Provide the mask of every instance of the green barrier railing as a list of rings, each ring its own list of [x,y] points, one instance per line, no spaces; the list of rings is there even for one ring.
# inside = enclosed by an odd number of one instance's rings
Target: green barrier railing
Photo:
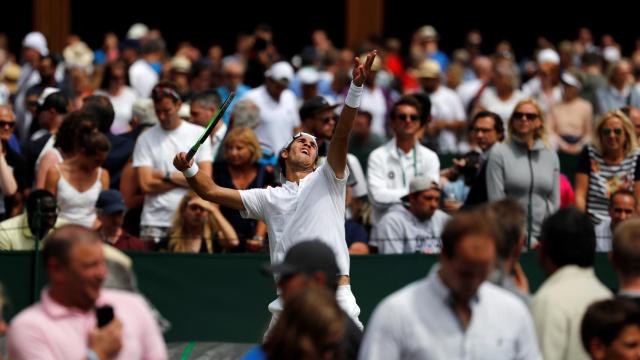
[[[267,308],[268,303],[275,298],[275,289],[272,279],[260,273],[260,268],[269,261],[267,255],[239,254],[213,254],[130,253],[138,280],[139,288],[172,324],[172,329],[165,334],[167,341],[201,341],[256,342],[260,340],[270,318]],[[413,255],[378,255],[356,256],[351,258],[352,289],[362,311],[360,318],[365,324],[375,307],[385,296],[411,282],[424,277],[437,260],[437,256]],[[0,281],[4,284],[9,302],[4,314],[8,319],[30,304],[33,252],[0,252]],[[521,263],[527,275],[532,291],[536,290],[545,278],[535,253],[527,253],[522,256]],[[598,254],[596,265],[596,273],[607,286],[613,289],[617,287],[615,276],[605,254]],[[40,279],[46,278],[42,273]]]

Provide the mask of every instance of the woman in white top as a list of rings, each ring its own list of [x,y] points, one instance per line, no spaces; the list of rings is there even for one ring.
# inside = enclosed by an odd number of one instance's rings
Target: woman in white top
[[[56,196],[58,205],[60,209],[59,217],[74,223],[93,228],[97,227],[96,219],[95,204],[101,190],[109,188],[109,176],[108,171],[100,167],[106,158],[111,146],[105,135],[93,130],[81,135],[79,150],[77,154],[48,170],[45,184],[45,188]]]
[[[99,91],[96,91],[96,94],[107,96],[111,102],[114,110],[115,115],[113,123],[111,127],[111,132],[115,134],[120,134],[128,131],[132,128],[129,123],[132,117],[132,109],[134,102],[138,99],[138,95],[133,89],[128,86],[127,69],[126,65],[121,59],[108,65],[105,70],[105,74]]]
[[[517,68],[511,61],[505,60],[498,60],[494,67],[494,72],[490,87],[486,88],[480,96],[477,107],[473,113],[482,109],[496,113],[505,121],[504,128],[509,128],[506,122],[510,117],[517,103],[525,98],[525,97],[519,89],[519,77]]]

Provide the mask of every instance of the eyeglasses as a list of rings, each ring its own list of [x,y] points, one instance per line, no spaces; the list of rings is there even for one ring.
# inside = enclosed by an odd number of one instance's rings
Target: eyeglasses
[[[518,120],[525,119],[529,121],[533,121],[539,118],[539,115],[535,113],[534,113],[514,112],[512,118]]]
[[[205,208],[197,204],[190,204],[186,207],[191,211],[196,212],[196,211],[205,212],[206,210]]]
[[[154,101],[158,101],[162,99],[164,96],[168,96],[172,98],[176,101],[180,101],[181,99],[180,95],[174,90],[172,88],[161,86],[156,86],[152,91],[152,98]]]
[[[5,120],[0,120],[0,128],[3,128],[8,127],[11,129],[13,129],[15,126],[15,121]]]
[[[320,118],[319,119],[325,124],[327,124],[332,121],[337,122],[338,120],[338,116],[336,115],[330,115],[332,116],[328,116]]]
[[[600,131],[603,136],[609,136],[612,132],[617,136],[618,136],[622,135],[623,131],[622,128],[612,128],[614,129],[608,128],[602,128]]]
[[[403,113],[400,113],[395,115],[395,118],[402,121],[407,121],[405,120],[409,119],[412,121],[416,121],[420,120],[420,118],[419,116],[415,114],[411,114],[411,115]]]

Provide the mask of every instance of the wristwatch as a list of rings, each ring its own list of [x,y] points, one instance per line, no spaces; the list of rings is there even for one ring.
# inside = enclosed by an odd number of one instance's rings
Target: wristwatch
[[[170,171],[166,171],[164,176],[163,179],[164,182],[170,183],[172,182],[171,179],[171,175]]]

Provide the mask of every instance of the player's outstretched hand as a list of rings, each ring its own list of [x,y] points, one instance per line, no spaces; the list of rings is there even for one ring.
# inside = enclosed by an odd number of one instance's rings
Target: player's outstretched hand
[[[173,164],[176,169],[181,172],[185,171],[193,165],[194,160],[195,159],[187,160],[187,153],[185,152],[180,152],[174,157]]]

